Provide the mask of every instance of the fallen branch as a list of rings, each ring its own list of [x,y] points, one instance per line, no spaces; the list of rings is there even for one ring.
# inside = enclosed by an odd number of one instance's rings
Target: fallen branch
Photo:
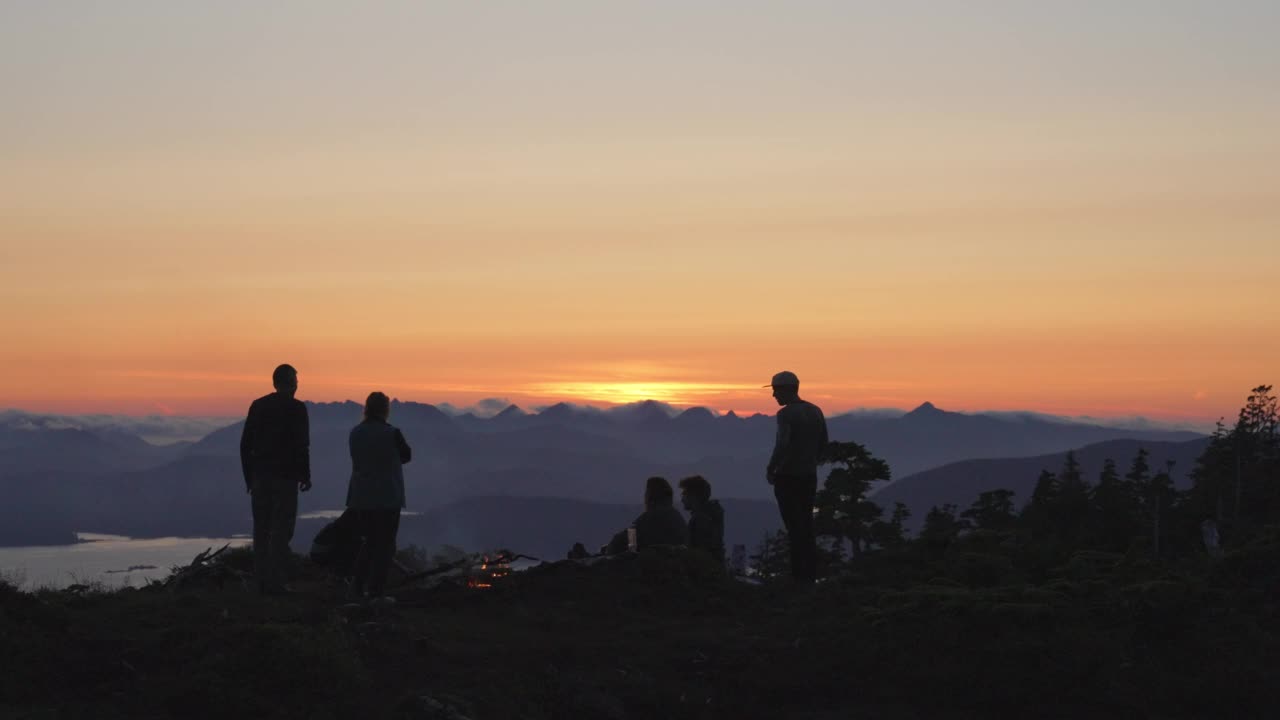
[[[532,556],[521,554],[514,554],[504,551],[493,557],[481,556],[481,560],[474,556],[467,557],[450,563],[442,564],[428,570],[412,574],[400,581],[400,585],[405,586],[420,580],[478,564],[497,565],[505,565],[520,559],[526,559],[537,562],[545,562],[540,559]]]
[[[168,578],[155,585],[162,588],[171,588],[181,586],[200,579],[207,579],[212,580],[220,585],[229,577],[242,579],[247,575],[243,572],[214,561],[229,548],[229,542],[216,551],[210,547],[200,553],[186,566],[174,569]]]

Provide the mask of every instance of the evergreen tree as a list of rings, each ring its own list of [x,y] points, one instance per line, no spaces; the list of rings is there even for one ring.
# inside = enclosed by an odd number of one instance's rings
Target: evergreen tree
[[[1191,472],[1192,486],[1178,507],[1179,532],[1188,531],[1206,519],[1215,519],[1223,532],[1223,541],[1229,542],[1254,524],[1280,522],[1280,407],[1270,385],[1260,385],[1252,389],[1230,430],[1220,420],[1206,450],[1198,458]]]
[[[1280,400],[1272,394],[1272,385],[1262,385],[1252,389],[1251,394],[1247,397],[1246,404],[1240,411],[1237,428],[1259,446],[1274,442],[1280,435]]]
[[[1055,474],[1047,470],[1042,470],[1029,501],[1023,509],[1018,522],[1034,541],[1043,540],[1055,534],[1054,513],[1059,495],[1059,484]]]
[[[1229,499],[1233,497],[1232,490],[1234,482],[1236,456],[1234,441],[1234,432],[1227,429],[1220,419],[1207,447],[1197,459],[1191,474],[1192,486],[1182,507],[1187,523],[1197,525],[1205,519],[1214,519],[1221,525],[1226,519]]]
[[[1152,476],[1141,492],[1142,517],[1146,525],[1145,531],[1151,537],[1153,551],[1159,555],[1163,538],[1168,532],[1167,521],[1177,495],[1172,479],[1173,461],[1169,461],[1165,469]]]
[[[924,524],[919,537],[929,548],[937,550],[944,549],[956,539],[962,531],[968,528],[968,523],[957,516],[957,506],[953,504],[945,504],[940,507],[935,505],[930,510],[926,516]]]
[[[1146,486],[1150,478],[1150,467],[1148,462],[1149,452],[1144,448],[1140,448],[1137,454],[1133,460],[1130,468],[1125,477],[1131,485],[1131,488],[1137,492],[1134,494],[1140,494],[1141,489]]]
[[[1059,483],[1056,475],[1048,470],[1042,470],[1029,501],[1029,505],[1050,506],[1056,502],[1059,492]]]
[[[1108,458],[1105,462],[1096,487],[1092,495],[1094,526],[1093,538],[1095,543],[1102,548],[1114,552],[1123,552],[1128,548],[1138,530],[1140,509],[1138,499],[1131,486],[1120,478],[1115,462]]]
[[[1124,477],[1129,491],[1138,501],[1138,516],[1136,534],[1151,538],[1153,498],[1151,496],[1151,489],[1152,477],[1150,473],[1149,454],[1145,448],[1140,447],[1132,462],[1129,470]]]
[[[1052,505],[1056,531],[1059,537],[1071,544],[1075,544],[1084,534],[1090,508],[1090,487],[1082,472],[1074,451],[1069,451],[1066,456],[1062,470],[1058,476],[1057,495]]]
[[[1252,390],[1239,414],[1234,434],[1236,458],[1236,486],[1233,506],[1236,518],[1250,524],[1280,522],[1280,403],[1272,393],[1272,385],[1260,385]]]
[[[764,580],[770,580],[788,575],[790,571],[789,542],[785,530],[779,530],[772,533],[766,533],[757,547],[756,552],[749,557],[750,567],[758,577]]]
[[[871,532],[872,542],[881,547],[900,547],[906,543],[904,522],[910,517],[910,512],[907,506],[901,502],[896,502],[890,521],[877,521],[872,525]]]
[[[1005,488],[981,493],[971,506],[961,514],[961,518],[967,520],[974,528],[990,530],[1002,530],[1011,529],[1017,522],[1013,500],[1015,493]]]
[[[865,498],[875,482],[888,482],[891,476],[887,462],[873,456],[863,445],[851,442],[833,442],[827,448],[826,461],[836,465],[829,473],[815,500],[815,528],[818,535],[832,538],[836,543],[849,542],[851,555],[856,558],[875,540],[873,530],[883,514],[881,507]]]

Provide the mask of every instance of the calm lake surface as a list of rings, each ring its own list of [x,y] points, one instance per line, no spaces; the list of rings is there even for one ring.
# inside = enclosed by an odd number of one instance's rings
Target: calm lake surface
[[[176,538],[136,539],[120,536],[85,533],[76,533],[82,542],[73,545],[0,548],[0,572],[11,579],[20,580],[24,589],[44,587],[61,588],[77,583],[99,582],[116,587],[145,585],[147,580],[166,578],[174,565],[187,565],[198,554],[211,547],[216,550],[226,544],[236,547],[250,544],[251,538],[244,536],[225,538]]]

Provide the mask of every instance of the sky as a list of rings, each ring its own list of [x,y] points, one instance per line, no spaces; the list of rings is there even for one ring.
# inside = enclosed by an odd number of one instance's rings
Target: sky
[[[1172,421],[1233,417],[1252,386],[1275,382],[1280,362],[1280,132],[1280,3],[1133,0],[1128,2],[577,2],[13,2],[0,4],[0,407],[59,413],[237,415],[265,391],[276,363],[294,364],[306,400],[360,399],[375,389],[403,399],[464,405],[495,396],[530,406],[561,399],[602,405],[644,399],[742,412],[771,410],[768,377],[784,367],[799,374],[803,394],[833,412],[859,407],[912,407],[926,400],[952,410],[1025,410],[1100,417],[1140,415]]]

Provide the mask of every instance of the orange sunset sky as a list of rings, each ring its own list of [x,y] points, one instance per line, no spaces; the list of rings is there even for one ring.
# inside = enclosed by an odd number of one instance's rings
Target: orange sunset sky
[[[295,364],[305,400],[359,399],[377,388],[402,399],[467,405],[494,396],[529,406],[564,400],[601,404],[647,399],[750,413],[775,407],[762,383],[783,367],[800,374],[803,394],[833,413],[858,407],[911,407],[927,400],[951,410],[1013,409],[1200,422],[1234,414],[1251,386],[1280,380],[1280,44],[1280,5],[1267,2],[1012,3],[740,2],[256,3],[4,3],[0,24],[0,406],[41,412],[236,415],[264,391],[277,362]]]

